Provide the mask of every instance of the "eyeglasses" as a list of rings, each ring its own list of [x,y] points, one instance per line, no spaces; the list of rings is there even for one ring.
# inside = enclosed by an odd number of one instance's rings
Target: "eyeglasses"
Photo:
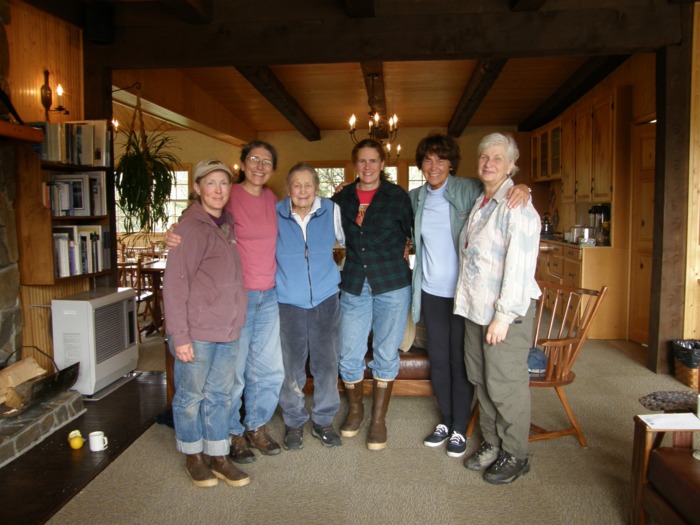
[[[254,164],[258,164],[262,163],[263,167],[266,168],[270,168],[273,166],[273,162],[271,160],[267,159],[263,159],[259,157],[255,156],[250,156],[245,160],[249,161]]]

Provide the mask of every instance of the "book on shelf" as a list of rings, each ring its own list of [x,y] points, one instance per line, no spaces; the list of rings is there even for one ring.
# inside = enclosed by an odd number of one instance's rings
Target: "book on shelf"
[[[107,215],[106,192],[106,176],[105,172],[88,172],[89,182],[90,206],[92,215],[97,216]]]
[[[56,185],[61,186],[65,184],[70,188],[70,198],[69,202],[61,201],[60,214],[53,213],[54,215],[67,216],[87,216],[91,215],[91,205],[89,175],[86,173],[72,173],[70,174],[52,174],[52,182]]]
[[[88,258],[91,262],[92,272],[98,272],[110,269],[111,265],[109,257],[111,250],[105,251],[105,232],[108,228],[98,225],[77,225],[78,232],[83,239],[88,241],[88,246],[89,252]]]
[[[92,127],[92,157],[91,161],[86,161],[86,165],[105,167],[111,166],[111,132],[108,120],[85,120],[74,122],[79,125],[86,125]]]
[[[59,226],[54,226],[53,228],[54,238],[57,234],[63,239],[65,239],[67,235],[68,243],[68,275],[79,275],[83,274],[83,263],[81,257],[82,250],[81,247],[81,240],[77,226],[71,225],[63,225]]]
[[[44,142],[36,148],[43,162],[65,163],[83,166],[94,166],[107,167],[111,166],[112,149],[112,141],[111,132],[108,120],[85,120],[60,123],[42,122],[32,122],[27,125],[40,129],[44,132]]]
[[[68,234],[55,232],[53,233],[54,251],[54,259],[55,263],[54,268],[54,273],[57,278],[70,277],[70,257],[69,252],[70,248],[69,244],[70,242]]]
[[[100,272],[111,268],[109,242],[109,228],[98,225],[61,225],[53,227],[55,270],[56,277],[65,277]]]
[[[106,199],[106,173],[101,171],[86,172],[66,174],[62,173],[52,173],[50,181],[44,183],[44,205],[51,210],[52,216],[74,216],[78,217],[97,216],[103,216],[108,214]]]

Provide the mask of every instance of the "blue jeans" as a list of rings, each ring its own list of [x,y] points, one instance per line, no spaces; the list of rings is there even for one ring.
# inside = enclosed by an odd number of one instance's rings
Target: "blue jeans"
[[[368,363],[375,379],[394,380],[399,370],[399,346],[404,336],[411,295],[411,286],[376,295],[372,294],[368,281],[365,280],[360,296],[345,292],[341,293],[340,303],[341,311],[340,334],[341,341],[340,352],[340,374],[344,382],[356,382],[362,379],[364,375],[369,331],[373,330],[373,359]]]
[[[194,361],[186,363],[176,358],[174,362],[174,380],[176,390],[172,405],[177,450],[186,454],[204,453],[211,456],[224,456],[228,454],[230,446],[227,424],[231,406],[231,394],[234,383],[234,365],[239,345],[239,341],[225,342],[211,342],[193,341]],[[171,341],[169,341],[171,354],[176,355]]]
[[[283,412],[284,425],[294,428],[301,427],[309,418],[305,405],[303,389],[306,382],[306,363],[308,358],[310,372],[313,378],[313,400],[312,421],[323,426],[331,424],[340,404],[338,385],[339,324],[340,316],[338,293],[313,308],[305,309],[285,304],[280,304],[280,332],[285,373],[285,378],[280,395],[279,404]]]
[[[245,324],[241,331],[240,340],[240,350],[236,359],[235,370],[235,382],[233,390],[229,429],[231,434],[242,435],[245,429],[254,430],[267,423],[271,419],[278,404],[280,390],[284,377],[284,371],[279,331],[280,325],[276,288],[263,291],[247,291],[248,303]],[[243,424],[240,419],[241,395],[245,400],[245,418]]]

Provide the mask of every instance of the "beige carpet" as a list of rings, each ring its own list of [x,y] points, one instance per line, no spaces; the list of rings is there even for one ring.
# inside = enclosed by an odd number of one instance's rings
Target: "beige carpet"
[[[185,474],[182,456],[175,451],[173,429],[155,424],[97,478],[55,515],[50,524],[195,524],[276,524],[461,523],[494,524],[618,524],[627,523],[633,416],[644,411],[637,399],[656,390],[689,390],[670,376],[653,374],[622,351],[630,345],[590,341],[576,366],[577,381],[566,389],[571,403],[582,423],[590,446],[583,450],[573,436],[532,444],[532,472],[508,486],[487,485],[477,473],[465,470],[460,459],[447,458],[443,449],[427,449],[421,439],[435,426],[436,412],[432,398],[392,398],[389,414],[389,449],[375,453],[365,449],[362,436],[344,440],[343,447],[327,449],[311,436],[307,425],[304,450],[260,458],[245,469],[252,477],[251,485],[234,489],[223,484],[211,489],[195,489]],[[564,417],[553,392],[533,391],[533,421],[539,424],[562,423]],[[282,421],[277,413],[271,424],[275,436],[282,438]],[[469,446],[470,451],[478,446],[479,436]]]

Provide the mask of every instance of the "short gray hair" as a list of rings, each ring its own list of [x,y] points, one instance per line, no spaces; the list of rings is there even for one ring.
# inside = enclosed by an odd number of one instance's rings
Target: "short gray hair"
[[[318,174],[314,167],[307,163],[301,162],[295,165],[290,169],[286,178],[286,184],[288,189],[290,188],[291,180],[294,174],[298,172],[305,171],[312,173],[314,184],[317,191],[320,186],[320,179]]]
[[[482,138],[479,144],[477,152],[477,156],[480,157],[483,151],[488,148],[497,145],[505,146],[508,159],[508,162],[514,163],[514,167],[507,176],[512,177],[520,170],[516,164],[519,157],[519,150],[517,144],[511,134],[492,133]]]

